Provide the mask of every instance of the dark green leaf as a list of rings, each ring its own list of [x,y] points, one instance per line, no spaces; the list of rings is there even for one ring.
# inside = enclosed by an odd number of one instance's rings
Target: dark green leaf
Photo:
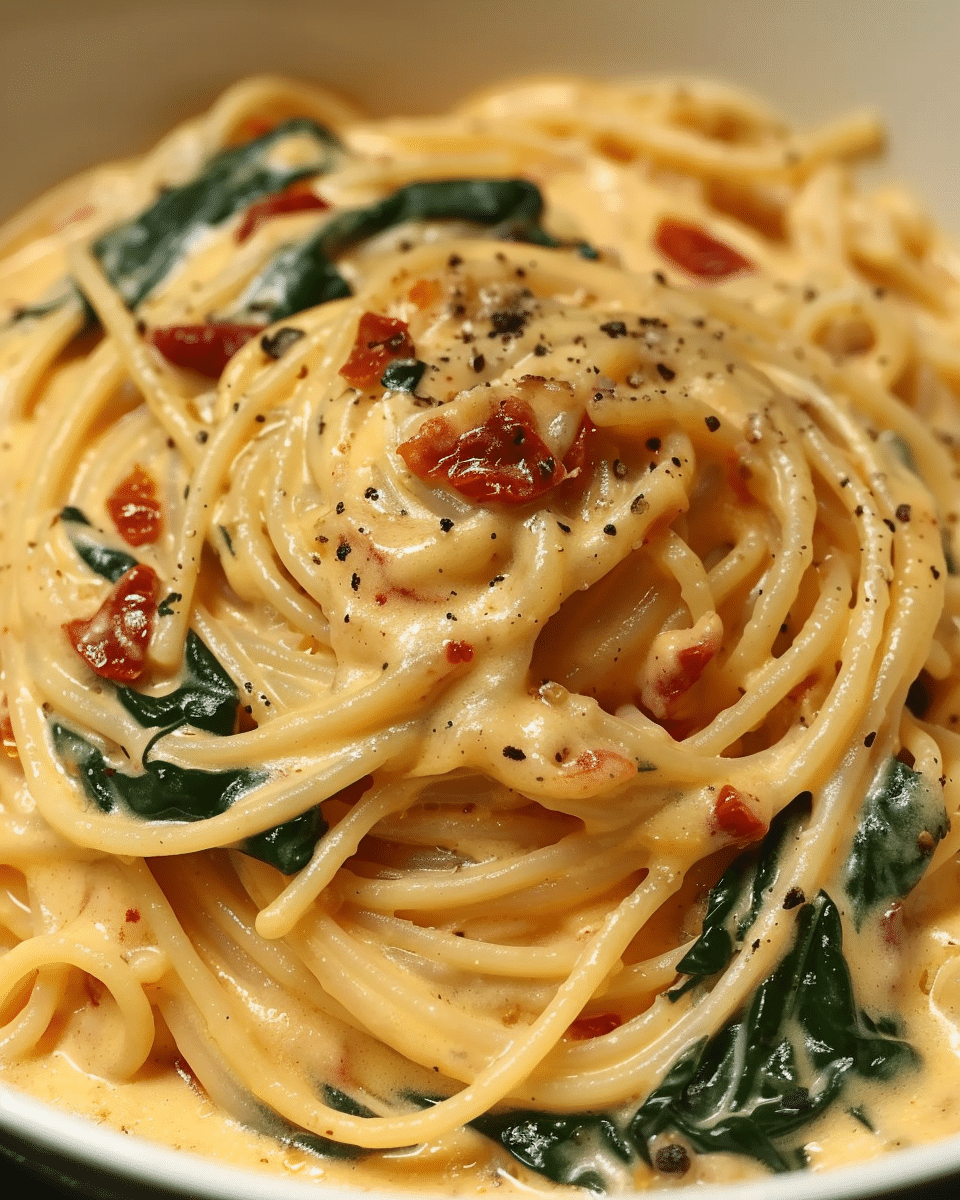
[[[101,751],[82,737],[58,723],[54,723],[52,729],[56,748],[68,769],[77,774],[87,794],[103,812],[126,811],[151,820],[188,821],[202,820],[224,812],[238,799],[266,779],[265,773],[241,769],[213,772],[181,767],[158,760],[145,762],[142,773],[130,775],[108,767]]]
[[[921,775],[895,759],[890,759],[865,796],[844,875],[844,889],[853,903],[856,924],[859,929],[866,914],[888,901],[902,898],[916,885],[926,869],[935,846],[948,831],[949,823],[941,792]]]
[[[736,943],[742,941],[754,923],[768,894],[775,884],[783,849],[809,814],[810,794],[805,792],[799,795],[776,816],[762,842],[746,850],[733,861],[710,892],[700,936],[677,965],[677,972],[690,977],[682,986],[668,993],[669,998],[676,1000],[696,983],[724,969],[732,957]]]
[[[842,951],[842,929],[839,912],[823,891],[814,902],[798,910],[796,938],[792,950],[754,994],[746,1010],[706,1042],[699,1043],[683,1056],[639,1109],[629,1129],[640,1153],[649,1162],[649,1141],[667,1129],[682,1136],[698,1153],[727,1152],[749,1155],[777,1172],[802,1166],[802,1148],[783,1144],[790,1136],[825,1110],[840,1094],[849,1076],[883,1080],[918,1061],[915,1052],[904,1042],[881,1031],[879,1024],[857,1009],[849,972]]]
[[[60,513],[60,519],[65,522],[86,525],[90,525],[90,521],[80,509],[73,506],[65,506]]]
[[[592,1191],[604,1191],[609,1185],[597,1169],[605,1156],[628,1162],[632,1156],[631,1146],[611,1117],[601,1113],[558,1114],[526,1110],[514,1110],[501,1113],[486,1114],[469,1123],[473,1128],[498,1143],[518,1161],[557,1183],[585,1187]]]
[[[112,583],[117,582],[128,570],[137,565],[137,560],[125,551],[104,546],[92,540],[82,527],[90,527],[90,522],[81,510],[72,506],[67,506],[60,511],[60,519],[69,526],[67,533],[73,546],[80,557],[92,570]]]
[[[495,227],[497,234],[556,247],[559,243],[538,226],[544,208],[541,193],[534,183],[521,179],[458,179],[411,182],[371,205],[334,215],[318,232],[298,246],[284,248],[247,289],[230,319],[242,322],[261,319],[271,322],[286,318],[303,309],[351,294],[350,287],[333,266],[333,260],[351,247],[390,228],[409,221],[457,219]]]
[[[338,1142],[302,1129],[271,1109],[264,1106],[260,1110],[260,1119],[257,1123],[257,1130],[283,1143],[295,1146],[322,1157],[346,1160],[353,1160],[369,1154],[369,1150],[350,1144]],[[361,1117],[371,1117],[377,1115],[338,1089],[325,1085],[321,1088],[323,1100],[328,1106],[346,1114]]]
[[[55,747],[69,773],[76,775],[88,795],[103,812],[125,811],[149,820],[170,821],[198,821],[223,813],[248,792],[265,781],[267,773],[241,769],[213,772],[181,767],[157,760],[145,761],[142,774],[130,775],[108,767],[101,751],[85,739],[57,722],[51,726]],[[244,852],[267,863],[288,874],[300,869],[311,858],[317,842],[327,828],[319,809],[314,808],[271,829],[247,839],[238,847]]]
[[[187,633],[185,652],[185,682],[174,691],[162,696],[148,696],[128,687],[117,687],[117,696],[129,713],[144,727],[173,727],[186,724],[223,736],[231,734],[234,730],[239,702],[239,695],[233,680],[194,631]]]
[[[270,864],[285,874],[293,874],[302,869],[311,859],[319,840],[329,827],[317,805],[299,815],[264,832],[246,839],[240,848],[248,855]]]
[[[199,770],[156,760],[144,763],[143,774],[129,775],[109,767],[101,752],[87,740],[58,722],[53,723],[53,737],[56,750],[70,773],[76,775],[91,800],[104,812],[126,811],[150,821],[202,821],[226,811],[242,797],[264,782],[267,773],[241,768],[234,770]],[[311,809],[241,843],[241,851],[290,875],[309,862],[318,841],[327,830],[320,809]]]
[[[151,206],[133,220],[102,235],[93,245],[93,252],[129,307],[135,308],[182,257],[197,234],[220,223],[265,196],[278,191],[301,178],[330,170],[338,144],[330,132],[307,118],[293,118],[250,142],[225,149],[213,157],[193,181],[164,191]],[[287,167],[271,150],[279,142],[294,135],[305,135],[313,140],[317,152],[312,160]]]
[[[426,363],[416,359],[395,359],[385,369],[380,380],[381,385],[385,388],[396,391],[414,392],[426,368]]]

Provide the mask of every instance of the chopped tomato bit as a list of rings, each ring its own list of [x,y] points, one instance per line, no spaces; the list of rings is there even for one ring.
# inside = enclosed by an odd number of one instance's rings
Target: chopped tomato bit
[[[594,449],[598,434],[597,428],[588,415],[584,414],[573,443],[563,458],[563,465],[568,478],[582,474],[588,466],[592,464],[594,456]]]
[[[327,210],[330,206],[328,202],[310,191],[298,189],[296,184],[293,187],[279,194],[260,201],[248,208],[235,234],[235,240],[239,243],[244,242],[256,232],[259,228],[273,217],[297,212]]]
[[[665,672],[657,679],[656,689],[660,699],[668,707],[696,683],[715,654],[716,646],[712,640],[705,640],[683,648],[677,652],[673,669]]]
[[[422,310],[428,309],[440,299],[443,289],[439,281],[435,279],[421,279],[411,286],[408,292],[408,298],[418,308]]]
[[[447,661],[452,664],[467,663],[471,662],[474,656],[474,648],[471,643],[464,641],[446,641],[445,648]]]
[[[398,319],[367,311],[361,316],[354,345],[348,358],[338,373],[357,389],[376,387],[387,366],[396,359],[416,359],[416,351],[406,323]]]
[[[596,750],[589,750],[581,752],[572,764],[567,764],[566,769],[568,774],[576,775],[596,773],[604,773],[610,778],[633,778],[636,774],[636,767],[622,755],[610,749],[603,748]]]
[[[519,398],[502,400],[483,424],[458,436],[447,418],[436,418],[426,421],[412,438],[398,446],[398,452],[412,472],[425,481],[447,483],[467,498],[479,502],[523,503],[537,498],[562,481],[567,473],[538,434],[532,408]]]
[[[160,327],[150,332],[148,339],[166,360],[175,366],[192,370],[208,378],[219,378],[230,359],[244,345],[263,331],[263,326],[222,323]]]
[[[612,1012],[578,1017],[568,1028],[568,1035],[572,1038],[579,1040],[590,1039],[608,1034],[623,1025],[622,1018],[617,1014]]]
[[[699,280],[719,282],[741,273],[754,272],[755,265],[734,248],[721,241],[699,226],[671,218],[663,218],[654,233],[654,246],[672,264],[685,273]]]
[[[154,480],[138,463],[130,473],[114,490],[106,501],[106,507],[118,531],[129,545],[138,546],[157,541],[162,529],[161,511]]]
[[[721,789],[714,806],[714,814],[718,828],[739,840],[756,841],[767,832],[767,825],[746,801],[738,790],[730,785],[726,785]]]
[[[155,571],[149,566],[139,564],[129,569],[117,582],[93,618],[68,621],[63,627],[73,647],[97,675],[120,682],[134,682],[143,674],[146,666],[146,656],[156,614],[160,585]]]

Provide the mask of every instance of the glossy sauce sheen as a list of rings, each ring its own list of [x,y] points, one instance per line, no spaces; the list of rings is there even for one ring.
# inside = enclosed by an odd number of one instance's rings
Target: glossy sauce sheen
[[[899,191],[858,196],[844,164],[877,143],[869,121],[794,135],[758,102],[710,84],[603,85],[574,81],[509,86],[438,120],[360,122],[324,93],[256,81],[240,87],[116,190],[81,183],[30,218],[32,243],[0,273],[0,366],[12,380],[32,352],[43,366],[9,419],[0,459],[4,570],[0,790],[0,988],[6,996],[3,1079],[110,1126],[281,1177],[437,1194],[636,1189],[760,1178],[772,1170],[832,1167],[952,1133],[960,1030],[960,774],[955,687],[960,651],[951,529],[960,522],[953,447],[960,407],[950,373],[960,295],[954,250]],[[84,332],[85,312],[61,281],[69,268],[106,333]],[[56,471],[30,473],[39,430],[57,455]]]

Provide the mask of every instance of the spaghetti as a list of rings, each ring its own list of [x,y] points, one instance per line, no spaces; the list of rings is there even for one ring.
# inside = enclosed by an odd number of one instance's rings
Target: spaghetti
[[[45,196],[3,231],[3,684],[8,704],[0,778],[1,1051],[9,1078],[29,1088],[58,1053],[136,1094],[153,1075],[303,1155],[347,1164],[356,1178],[471,1190],[501,1179],[628,1190],[672,1174],[702,1180],[831,1163],[935,1134],[938,1045],[957,1044],[958,677],[960,596],[953,549],[960,427],[960,277],[955,250],[897,187],[857,193],[848,164],[879,147],[880,130],[864,115],[801,136],[749,95],[707,84],[534,81],[492,91],[442,118],[367,122],[315,89],[266,78],[240,84],[140,161],[97,169]]]

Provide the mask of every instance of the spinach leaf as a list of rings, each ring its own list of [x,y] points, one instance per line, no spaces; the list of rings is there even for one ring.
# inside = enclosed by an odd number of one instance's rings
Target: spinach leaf
[[[409,221],[458,219],[496,227],[500,235],[554,247],[561,244],[539,226],[544,201],[536,185],[525,179],[455,179],[411,182],[371,205],[337,214],[304,243],[283,249],[246,289],[230,319],[241,323],[259,320],[278,321],[306,308],[351,294],[350,287],[333,265],[333,260],[349,248],[392,227]]]
[[[948,833],[949,821],[941,793],[921,775],[895,759],[890,759],[867,793],[862,806],[843,880],[844,890],[853,902],[856,925],[859,929],[866,915],[884,902],[904,897],[920,881],[937,843]]]
[[[90,522],[80,509],[73,506],[65,506],[60,513],[60,520],[69,525],[68,536],[78,555],[92,570],[112,583],[117,582],[128,570],[137,565],[138,560],[125,551],[104,546],[90,538],[81,527],[90,527]]]
[[[142,774],[129,775],[108,767],[101,751],[78,734],[55,721],[52,727],[55,747],[68,768],[76,772],[88,796],[105,812],[121,810],[152,820],[187,821],[201,820],[225,812],[236,800],[265,780],[265,773],[241,769],[213,772],[181,767],[158,760],[145,761]]]
[[[582,1187],[594,1192],[606,1191],[609,1183],[597,1165],[611,1156],[625,1163],[633,1157],[631,1144],[611,1117],[601,1113],[558,1114],[526,1110],[515,1110],[502,1113],[486,1114],[470,1122],[471,1127],[499,1144],[518,1161],[557,1183]]]
[[[223,736],[233,733],[239,702],[239,694],[232,679],[194,631],[187,632],[185,652],[185,682],[173,692],[162,696],[148,696],[128,687],[117,687],[117,697],[142,727],[174,727],[185,724]]]
[[[641,1156],[649,1162],[649,1141],[668,1129],[680,1134],[697,1152],[733,1152],[753,1157],[777,1172],[803,1165],[801,1147],[783,1147],[783,1141],[821,1113],[837,1098],[849,1076],[886,1080],[899,1070],[916,1064],[919,1058],[908,1044],[892,1036],[895,1028],[891,1022],[876,1022],[857,1008],[851,980],[842,951],[842,928],[838,909],[823,891],[812,903],[798,910],[796,938],[792,950],[757,990],[745,1010],[711,1038],[685,1054],[638,1110],[630,1125],[630,1134]]]
[[[259,1106],[259,1119],[256,1123],[256,1130],[288,1145],[292,1145],[322,1157],[353,1161],[370,1153],[367,1149],[336,1141],[300,1128],[270,1108]],[[360,1117],[374,1117],[375,1113],[343,1092],[325,1084],[321,1089],[324,1102],[330,1107],[347,1114]]]
[[[843,951],[840,912],[823,891],[813,901],[797,910],[795,939],[791,950],[755,992],[745,1009],[713,1036],[694,1045],[675,1062],[664,1079],[630,1118],[599,1112],[561,1114],[522,1110],[487,1113],[470,1124],[526,1166],[554,1181],[603,1192],[614,1180],[618,1165],[639,1157],[652,1166],[651,1141],[667,1131],[679,1135],[695,1152],[746,1154],[777,1173],[805,1166],[805,1153],[794,1135],[836,1101],[851,1077],[882,1081],[918,1063],[918,1055],[898,1034],[893,1020],[874,1020],[858,1008]],[[438,1099],[406,1092],[406,1098],[425,1106]]]
[[[811,797],[809,792],[802,792],[774,818],[765,837],[759,844],[746,850],[733,861],[710,892],[700,936],[676,966],[678,973],[690,976],[685,983],[666,994],[674,1001],[696,984],[724,969],[732,957],[737,943],[742,941],[758,916],[767,894],[774,887],[782,853],[786,845],[809,814]]]
[[[266,780],[267,774],[242,768],[215,772],[183,767],[157,760],[145,761],[142,774],[130,775],[108,767],[101,751],[82,736],[55,721],[52,726],[54,744],[69,773],[76,775],[89,798],[104,812],[125,811],[150,820],[167,821],[198,821],[226,812],[240,798]],[[319,809],[313,809],[262,833],[246,839],[238,848],[288,874],[300,869],[311,857],[317,841],[327,828]]]
[[[275,867],[285,874],[293,874],[305,867],[312,857],[318,842],[329,828],[318,805],[301,814],[262,833],[247,838],[240,847],[243,852]]]
[[[162,192],[153,204],[133,220],[105,233],[93,243],[93,252],[129,307],[135,308],[166,275],[201,231],[218,225],[257,200],[307,176],[329,171],[340,145],[329,131],[308,118],[295,118],[282,123],[261,136],[243,144],[225,149],[212,157],[194,180]],[[305,136],[315,143],[315,156],[308,161],[287,165],[270,152],[278,142],[296,135]]]
[[[636,1156],[633,1144],[616,1118],[603,1112],[563,1114],[521,1109],[484,1114],[469,1122],[469,1126],[497,1143],[518,1161],[555,1182],[603,1193],[613,1184],[618,1163],[627,1163]],[[428,1107],[441,1102],[446,1097],[405,1090],[400,1098],[422,1107]]]

